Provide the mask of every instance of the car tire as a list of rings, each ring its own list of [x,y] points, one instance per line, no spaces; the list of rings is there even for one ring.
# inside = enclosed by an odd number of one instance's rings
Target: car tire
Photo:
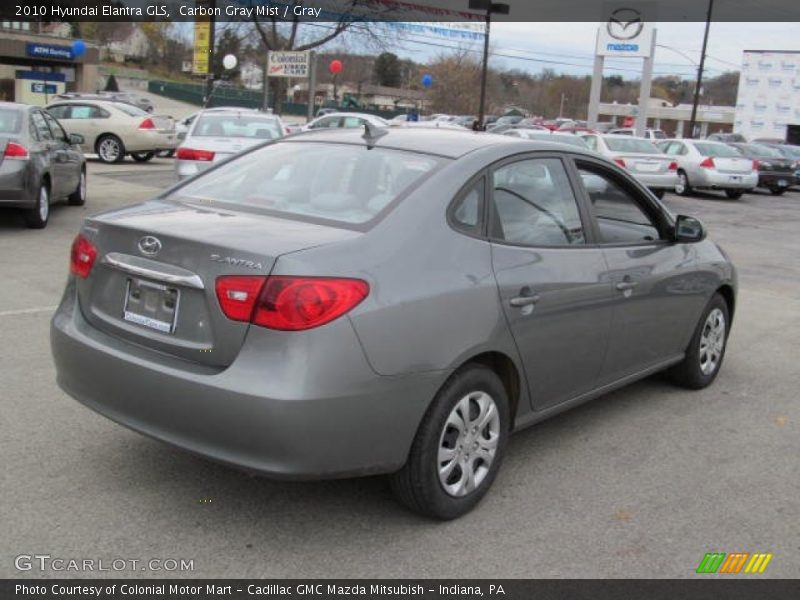
[[[78,187],[73,193],[69,195],[67,201],[69,205],[76,206],[83,206],[86,201],[87,186],[85,169],[81,169]]]
[[[676,184],[674,189],[676,194],[683,196],[687,196],[691,194],[692,189],[689,183],[688,177],[685,171],[679,169],[678,174],[679,181]]]
[[[659,199],[663,199],[665,197],[666,191],[667,190],[661,189],[657,189],[655,190],[651,190],[655,196]]]
[[[743,194],[743,190],[732,190],[728,189],[730,190],[725,190],[725,191],[727,198],[734,200],[741,198]]]
[[[105,134],[97,140],[95,148],[97,154],[101,162],[108,164],[118,163],[123,161],[125,156],[125,148],[121,139],[112,134]]]
[[[155,152],[146,152],[142,153],[131,153],[131,157],[137,162],[147,162],[154,158],[156,154]]]
[[[454,373],[437,394],[422,420],[415,437],[406,463],[401,470],[391,476],[390,483],[397,498],[410,509],[422,515],[441,520],[448,520],[461,516],[475,507],[489,489],[500,467],[510,431],[509,400],[504,386],[496,373],[487,367],[475,364],[467,366]]]
[[[40,186],[37,196],[36,203],[33,208],[25,210],[23,213],[27,227],[33,229],[41,229],[45,228],[49,220],[50,206],[50,189],[47,182],[43,181]]]
[[[786,190],[786,188],[771,187],[769,190],[772,195],[779,196],[784,194]]]
[[[729,309],[726,301],[719,293],[715,293],[704,310],[687,349],[683,361],[671,368],[669,374],[674,383],[690,389],[701,389],[706,387],[714,381],[721,367],[727,346],[727,340],[730,329]]]

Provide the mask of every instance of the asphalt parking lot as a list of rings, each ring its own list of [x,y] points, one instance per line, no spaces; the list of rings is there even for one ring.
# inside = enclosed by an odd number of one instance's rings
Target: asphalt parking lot
[[[706,552],[770,552],[775,555],[763,577],[800,577],[800,365],[800,190],[778,197],[756,192],[734,202],[714,193],[693,198],[666,197],[674,212],[698,215],[739,267],[740,294],[726,362],[714,386],[697,393],[675,388],[656,376],[536,426],[512,438],[506,462],[490,494],[475,511],[452,523],[424,521],[396,505],[383,478],[313,483],[276,482],[249,476],[139,436],[87,410],[57,389],[49,348],[48,321],[62,293],[71,241],[86,215],[146,198],[174,181],[171,160],[157,159],[147,164],[127,162],[110,166],[89,162],[89,198],[85,207],[54,206],[46,230],[27,230],[14,212],[0,212],[0,330],[4,342],[0,348],[0,452],[4,458],[0,507],[0,577],[81,576],[74,572],[17,571],[13,559],[21,553],[80,559],[192,559],[195,570],[189,573],[128,571],[97,573],[102,576],[285,577],[691,577]]]

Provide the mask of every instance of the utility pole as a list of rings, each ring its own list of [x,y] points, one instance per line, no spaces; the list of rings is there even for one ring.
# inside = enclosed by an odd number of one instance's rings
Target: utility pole
[[[214,72],[213,65],[215,50],[215,18],[216,0],[206,0],[209,11],[209,45],[208,68],[206,87],[206,98],[205,105],[207,106],[211,99],[214,91]]]
[[[480,91],[478,122],[482,128],[484,127],[486,91],[488,68],[488,59],[490,35],[491,15],[493,13],[509,15],[510,9],[508,4],[497,2],[491,2],[491,0],[469,0],[469,8],[472,10],[485,10],[485,31]]]
[[[563,111],[565,99],[565,93],[562,92],[561,95],[559,113],[558,117],[561,118],[563,117]]]
[[[713,7],[714,0],[709,0],[704,36],[702,47],[695,88],[692,109],[689,126],[689,132],[688,136],[690,139],[694,137],[699,99],[702,82],[707,45],[709,34],[710,25],[712,17]]]

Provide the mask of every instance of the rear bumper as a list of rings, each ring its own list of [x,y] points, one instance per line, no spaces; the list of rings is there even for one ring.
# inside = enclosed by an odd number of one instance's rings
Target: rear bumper
[[[142,152],[168,150],[173,150],[177,145],[177,134],[175,131],[168,133],[164,133],[154,130],[137,130],[136,133],[123,140],[125,144],[126,151],[131,152]]]
[[[796,178],[794,173],[790,171],[784,172],[768,172],[760,172],[758,176],[758,186],[771,188],[778,187],[788,188],[796,183]]]
[[[176,174],[180,180],[186,179],[203,172],[215,164],[214,162],[208,161],[182,160],[175,159]]]
[[[0,207],[32,207],[35,203],[36,190],[32,189],[29,173],[30,166],[28,161],[18,160],[3,160],[0,166]]]
[[[151,437],[230,465],[280,478],[318,479],[391,472],[398,469],[405,461],[420,420],[447,373],[438,372],[399,377],[377,376],[367,363],[348,318],[340,319],[316,331],[329,330],[311,344],[301,339],[289,353],[283,348],[264,349],[262,337],[277,333],[253,327],[233,365],[215,372],[157,354],[104,334],[87,323],[77,305],[74,286],[71,282],[51,324],[51,343],[59,386],[78,401],[112,420]]]
[[[671,171],[668,173],[661,174],[635,173],[634,175],[642,184],[651,189],[673,189],[678,182],[677,172]]]
[[[752,172],[743,174],[723,173],[711,169],[700,171],[690,176],[690,185],[696,188],[701,188],[741,190],[747,190],[755,188],[758,184],[758,173]]]

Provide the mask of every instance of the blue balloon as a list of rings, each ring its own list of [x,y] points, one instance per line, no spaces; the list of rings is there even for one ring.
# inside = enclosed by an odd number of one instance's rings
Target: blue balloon
[[[75,57],[79,57],[83,55],[86,51],[86,43],[82,40],[75,40],[72,45],[72,50]]]
[[[421,81],[423,86],[427,88],[431,87],[433,83],[433,79],[432,75],[428,74],[424,74]]]

